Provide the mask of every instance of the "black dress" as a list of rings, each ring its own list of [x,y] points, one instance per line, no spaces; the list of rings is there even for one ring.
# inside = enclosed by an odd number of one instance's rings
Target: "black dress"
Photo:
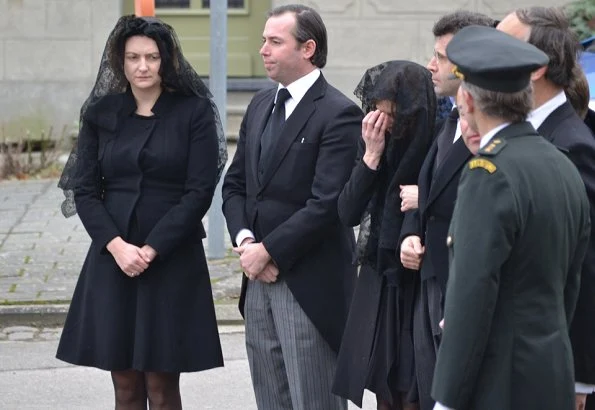
[[[339,354],[333,392],[350,400],[361,408],[364,389],[368,389],[382,399],[400,406],[397,398],[402,397],[408,402],[415,402],[417,398],[414,371],[412,326],[414,297],[417,273],[399,268],[399,285],[388,285],[388,280],[383,271],[399,266],[396,251],[379,250],[362,262]],[[357,164],[350,179],[339,198],[339,213],[346,222],[351,218],[346,215],[359,214],[358,210],[367,204],[371,195],[382,184],[380,173],[369,169],[362,161]]]
[[[79,137],[79,145],[91,153],[79,153],[79,166],[96,167],[96,172],[85,173],[83,186],[91,186],[95,177],[101,180],[99,198],[86,199],[94,196],[91,189],[82,188],[75,192],[78,212],[93,240],[79,277],[58,349],[57,358],[75,364],[116,371],[130,369],[141,371],[186,372],[203,370],[223,365],[208,271],[202,241],[204,234],[200,221],[210,204],[215,183],[216,166],[206,175],[195,167],[195,153],[202,151],[216,159],[216,135],[206,136],[201,143],[194,132],[211,132],[210,126],[188,127],[189,123],[209,121],[207,106],[198,104],[198,121],[188,107],[193,100],[164,92],[153,109],[154,117],[141,117],[131,112],[130,95],[109,96],[100,104],[109,114],[94,116],[92,108]],[[132,279],[123,273],[105,247],[105,237],[99,234],[101,228],[93,225],[94,221],[105,217],[105,210],[113,222],[113,226],[125,241],[140,246],[149,242],[158,252],[158,256],[141,275]],[[190,232],[168,241],[169,248],[159,243],[160,239],[173,234],[177,225],[169,220],[198,213],[186,222],[196,224]],[[114,106],[119,119],[115,128],[102,118],[109,117]],[[183,210],[188,195],[197,195],[192,200],[197,209]],[[156,239],[150,239],[161,223],[170,223]],[[205,203],[195,204],[200,193]],[[193,185],[192,177],[203,182]]]

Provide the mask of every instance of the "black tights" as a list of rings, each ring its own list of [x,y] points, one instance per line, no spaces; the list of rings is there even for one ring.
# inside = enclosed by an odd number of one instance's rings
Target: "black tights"
[[[150,410],[181,410],[182,408],[179,386],[179,373],[175,373],[141,372],[133,370],[128,370],[124,371],[115,371],[111,372],[115,393],[115,410],[147,410],[147,402]]]

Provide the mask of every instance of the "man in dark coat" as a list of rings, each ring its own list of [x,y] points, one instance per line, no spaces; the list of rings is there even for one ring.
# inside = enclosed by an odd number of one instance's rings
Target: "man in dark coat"
[[[264,29],[261,53],[269,77],[281,84],[277,87],[258,92],[249,105],[241,126],[237,150],[223,184],[223,210],[245,274],[240,303],[246,322],[246,341],[253,385],[259,409],[347,409],[346,400],[332,394],[331,387],[356,272],[352,264],[355,242],[353,231],[340,223],[337,210],[337,198],[349,176],[355,159],[363,114],[354,103],[326,82],[319,69],[325,65],[327,49],[326,30],[320,16],[310,7],[292,5],[278,7],[271,12]],[[285,97],[286,103],[279,103]]]
[[[530,78],[532,72],[547,64],[548,56],[537,48],[495,29],[475,26],[462,29],[447,46],[447,56],[456,65],[455,72],[463,81],[458,104],[461,115],[481,136],[479,155],[468,163],[461,176],[457,201],[447,240],[451,261],[445,304],[444,331],[436,366],[432,395],[437,402],[435,409],[481,410],[570,410],[574,408],[574,372],[571,348],[567,330],[578,298],[580,273],[590,234],[589,207],[584,185],[576,168],[565,155],[540,136],[526,119],[532,105]]]
[[[420,285],[416,293],[413,328],[416,370],[420,405],[421,410],[430,410],[434,404],[430,394],[435,363],[441,332],[439,322],[443,316],[443,296],[448,276],[448,255],[445,241],[456,198],[458,182],[462,168],[472,155],[463,142],[458,112],[455,107],[445,121],[426,157],[418,178],[418,208],[406,213],[401,233],[401,261],[405,267],[416,270],[420,269]],[[434,24],[433,33],[436,39],[433,56],[426,67],[431,71],[436,94],[454,99],[461,80],[452,77],[453,66],[446,56],[446,47],[454,35],[462,28],[471,25],[493,26],[494,20],[482,14],[463,11],[456,11],[441,18]]]
[[[534,7],[529,9],[519,9],[507,16],[499,25],[499,29],[532,44],[547,54],[550,60],[548,66],[541,69],[532,76],[532,83],[534,91],[534,102],[533,109],[528,119],[541,135],[565,152],[578,169],[585,185],[591,206],[591,220],[595,219],[595,138],[567,99],[564,90],[571,83],[578,50],[578,41],[569,28],[568,20],[559,8]],[[570,328],[570,334],[574,356],[577,400],[580,406],[586,399],[586,395],[595,392],[595,224],[591,226],[590,243],[582,269],[581,280],[581,287],[575,315]]]

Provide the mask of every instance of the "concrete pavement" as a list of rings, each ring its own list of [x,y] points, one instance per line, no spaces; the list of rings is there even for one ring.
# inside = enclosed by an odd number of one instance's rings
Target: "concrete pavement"
[[[109,373],[97,369],[73,366],[54,358],[61,328],[8,327],[4,328],[0,327],[0,395],[0,409],[62,409],[67,410],[92,409],[113,409],[113,393]],[[181,375],[181,387],[184,409],[197,410],[215,409],[222,410],[257,410],[251,385],[242,326],[219,326],[225,364],[223,368],[214,369],[198,373],[189,373]],[[375,400],[369,392],[364,397],[364,410],[376,409]],[[354,410],[358,408],[350,403],[349,409]]]

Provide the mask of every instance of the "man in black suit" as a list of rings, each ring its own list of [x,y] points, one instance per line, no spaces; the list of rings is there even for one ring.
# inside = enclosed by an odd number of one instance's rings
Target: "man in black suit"
[[[344,327],[356,272],[351,264],[355,243],[353,231],[339,223],[336,200],[350,175],[355,158],[363,113],[354,103],[326,82],[319,69],[325,65],[327,50],[326,29],[320,16],[311,8],[299,5],[276,7],[270,14],[264,29],[261,53],[268,76],[279,83],[278,87],[259,91],[249,105],[241,126],[237,150],[223,184],[223,210],[244,274],[240,307],[246,322],[246,344],[258,409],[346,409],[346,401],[331,393],[337,355]]]
[[[565,152],[578,169],[585,184],[591,207],[591,219],[595,221],[595,140],[589,129],[567,100],[564,90],[571,82],[574,67],[577,63],[578,41],[569,28],[568,20],[562,11],[557,8],[534,7],[527,9],[519,9],[510,14],[498,25],[499,29],[534,45],[547,54],[550,60],[548,65],[531,75],[534,92],[534,107],[528,119],[541,135]],[[592,223],[590,243],[582,269],[580,294],[570,332],[574,358],[577,400],[577,409],[585,405],[586,395],[595,392],[595,223]]]
[[[436,137],[421,169],[418,182],[419,192],[418,209],[407,212],[402,228],[401,261],[406,268],[417,270],[421,268],[420,274],[421,282],[416,297],[413,328],[416,370],[421,410],[431,409],[434,403],[430,395],[437,350],[441,332],[439,325],[442,316],[443,296],[448,276],[448,256],[446,244],[447,232],[454,208],[460,174],[463,166],[472,156],[461,137],[461,126],[458,116],[458,111],[454,108]],[[458,11],[444,16],[436,22],[433,28],[435,39],[434,54],[427,66],[431,72],[436,94],[454,99],[460,84],[460,80],[452,77],[453,66],[446,56],[446,47],[454,35],[463,28],[470,25],[493,26],[494,20],[482,14],[463,11]]]

